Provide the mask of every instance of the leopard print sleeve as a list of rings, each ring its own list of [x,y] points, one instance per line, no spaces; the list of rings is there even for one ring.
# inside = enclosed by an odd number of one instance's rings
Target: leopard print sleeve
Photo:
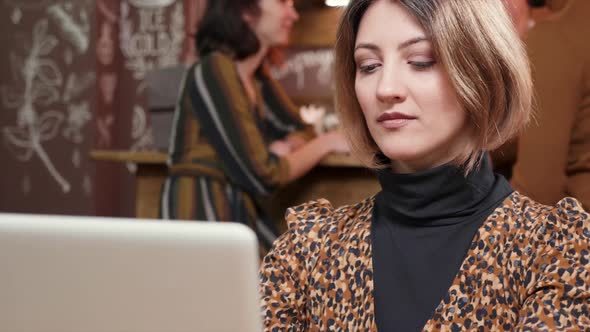
[[[259,274],[261,298],[261,312],[263,319],[264,331],[307,331],[309,316],[306,312],[307,293],[306,286],[309,273],[316,264],[321,244],[321,232],[325,224],[324,220],[330,215],[333,210],[332,206],[326,199],[316,200],[287,210],[286,216],[288,231],[276,240],[274,246],[263,260]]]
[[[529,267],[525,280],[526,296],[519,311],[519,320],[515,330],[520,331],[590,331],[590,217],[576,200],[571,198],[564,198],[539,221],[543,223],[530,238],[532,247],[537,247],[536,254],[531,256]]]

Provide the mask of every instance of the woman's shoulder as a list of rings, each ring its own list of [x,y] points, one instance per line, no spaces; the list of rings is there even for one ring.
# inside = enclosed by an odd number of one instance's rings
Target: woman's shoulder
[[[526,230],[532,240],[540,240],[543,242],[555,242],[555,240],[569,240],[585,238],[585,241],[590,241],[590,216],[582,207],[581,203],[576,199],[572,197],[566,197],[557,202],[555,205],[544,205],[521,193],[514,192],[502,207],[505,213],[509,211],[508,218],[513,224],[522,225],[522,229]],[[566,239],[562,239],[565,235]]]
[[[201,56],[189,69],[189,75],[193,75],[198,80],[200,80],[201,84],[209,88],[210,92],[217,95],[221,91],[241,91],[239,76],[236,65],[232,56],[222,51],[214,51]]]
[[[504,206],[515,205],[507,210],[515,212],[511,218],[506,214],[510,222],[504,224],[508,229],[505,243],[496,246],[505,268],[507,278],[506,282],[512,287],[523,305],[520,312],[524,318],[528,315],[527,324],[535,323],[540,318],[549,318],[546,314],[547,310],[553,312],[560,311],[555,317],[554,325],[564,327],[566,323],[570,326],[587,326],[588,322],[581,313],[587,312],[586,304],[580,299],[587,298],[590,293],[587,281],[590,276],[590,216],[576,199],[569,197],[563,198],[554,205],[543,205],[522,194],[515,192]]]
[[[521,213],[525,213],[529,215],[529,217],[541,215],[548,215],[557,216],[561,218],[567,215],[578,215],[583,218],[585,214],[587,218],[588,213],[584,210],[581,203],[576,198],[570,197],[565,197],[560,200],[554,205],[547,205],[538,202],[524,194],[515,191],[510,197],[510,203],[511,207],[517,210]]]
[[[211,66],[212,65],[230,68],[234,68],[234,59],[228,53],[220,51],[214,51],[201,56],[195,63],[195,65]]]
[[[553,227],[561,233],[562,240],[572,241],[582,240],[586,245],[590,244],[590,214],[584,210],[580,202],[576,199],[572,197],[565,197],[559,201],[553,206],[550,205],[544,223],[548,227]]]
[[[344,231],[353,223],[364,220],[369,221],[368,217],[372,212],[374,197],[369,197],[356,204],[345,205],[336,208],[326,199],[313,200],[287,209],[285,217],[287,223],[288,229],[298,232],[308,232],[313,229],[321,232],[321,230],[329,232]]]
[[[341,238],[357,239],[365,235],[370,228],[370,218],[375,197],[370,197],[356,204],[343,206],[336,208],[326,199],[315,200],[287,209],[285,217],[289,229],[276,240],[271,250],[263,262],[263,267],[278,261],[294,270],[302,270],[311,271],[316,265],[320,256],[330,244],[344,245],[346,241]]]

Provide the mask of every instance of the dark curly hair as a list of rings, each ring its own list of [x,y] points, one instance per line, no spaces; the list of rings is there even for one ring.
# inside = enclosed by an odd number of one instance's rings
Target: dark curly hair
[[[260,15],[260,9],[258,5],[259,0],[213,0],[208,2],[207,8],[198,28],[195,38],[196,48],[200,56],[203,56],[214,51],[220,51],[228,53],[238,60],[243,59],[258,52],[260,48],[260,43],[255,33],[250,27],[243,17],[245,13],[255,16]]]

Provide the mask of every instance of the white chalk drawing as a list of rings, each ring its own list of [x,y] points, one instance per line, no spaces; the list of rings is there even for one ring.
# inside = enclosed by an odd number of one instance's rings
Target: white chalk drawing
[[[92,185],[92,181],[90,176],[86,174],[83,178],[82,185],[83,191],[86,196],[91,196],[92,194],[92,190],[93,186]]]
[[[84,136],[82,132],[83,127],[90,121],[92,117],[89,104],[87,101],[83,101],[79,103],[72,103],[68,104],[68,116],[65,122],[65,127],[63,130],[62,135],[67,139],[73,142],[78,144],[83,142]]]
[[[149,127],[145,110],[140,106],[136,105],[134,108],[132,122],[132,138],[134,142],[131,147],[131,150],[135,151],[140,150],[144,150],[153,147],[153,136],[151,131],[151,127]]]
[[[165,67],[178,64],[179,59],[182,52],[183,45],[185,38],[185,15],[182,1],[179,1],[174,7],[168,24],[170,32],[170,44],[169,51],[161,55],[158,65],[161,67]]]
[[[272,68],[272,76],[279,80],[283,79],[291,75],[296,75],[296,88],[299,90],[303,90],[305,83],[305,73],[306,69],[314,67],[319,67],[316,76],[316,80],[323,85],[329,85],[332,80],[332,69],[334,57],[333,55],[333,51],[329,49],[322,50],[308,50],[297,53],[288,59],[287,59],[286,63],[279,68]]]
[[[115,43],[113,39],[113,29],[112,24],[106,22],[102,22],[100,35],[96,43],[96,53],[98,61],[103,65],[108,65],[112,64],[115,56]]]
[[[65,8],[58,4],[55,4],[48,7],[47,12],[49,17],[53,19],[58,27],[60,28],[65,39],[81,54],[85,53],[88,49],[89,45],[89,40],[90,24],[88,16],[85,10],[81,8],[78,10],[79,14],[79,22],[68,12],[66,11],[67,7]]]
[[[125,67],[131,71],[134,79],[142,80],[147,72],[153,69],[177,64],[181,53],[184,39],[184,15],[182,2],[177,2],[172,9],[172,15],[167,20],[164,7],[140,7],[136,8],[140,21],[135,25],[130,15],[130,4],[126,1],[121,1],[120,20],[120,46],[125,59]]]
[[[117,15],[105,4],[104,0],[97,0],[97,3],[96,1],[98,11],[101,13],[103,18],[111,24],[113,24],[113,25],[117,23],[118,19]]]
[[[152,128],[148,126],[147,116],[145,111],[139,104],[134,106],[132,121],[132,138],[133,142],[130,148],[131,151],[139,151],[151,149],[154,145]],[[135,173],[137,169],[136,163],[127,163],[127,167],[130,172]]]
[[[182,51],[185,35],[184,27],[185,21],[185,15],[183,11],[183,1],[178,1],[167,9],[165,5],[155,6],[143,6],[137,2],[122,1],[120,8],[120,30],[119,43],[124,59],[125,67],[130,71],[132,76],[138,83],[135,94],[139,97],[143,95],[145,88],[144,80],[146,73],[154,69],[178,64]],[[131,138],[132,142],[130,149],[134,151],[149,149],[154,146],[152,129],[148,124],[146,111],[140,106],[134,106]],[[127,165],[131,172],[135,171],[135,165]],[[132,18],[131,11],[137,15]]]
[[[59,184],[63,192],[70,192],[70,184],[57,170],[43,146],[43,143],[56,137],[59,128],[64,118],[63,114],[54,110],[40,112],[36,110],[37,106],[47,107],[59,100],[59,88],[63,81],[63,77],[55,62],[47,57],[58,43],[57,37],[47,33],[48,22],[45,18],[34,25],[32,44],[29,54],[24,59],[11,52],[12,66],[19,69],[16,81],[23,81],[24,86],[21,90],[15,86],[2,86],[2,100],[5,108],[17,108],[17,126],[7,126],[1,129],[5,140],[19,151],[16,156],[20,161],[27,162],[35,155],[39,157],[52,176]]]
[[[80,168],[81,162],[81,155],[79,149],[77,149],[77,148],[73,150],[72,155],[72,164],[73,164],[75,168]]]
[[[13,9],[11,16],[11,20],[14,25],[19,24],[22,18],[22,11],[20,10],[21,9],[17,7]]]
[[[86,53],[90,48],[91,18],[88,14],[88,8],[93,8],[93,0],[1,0],[8,8],[8,20],[15,25],[21,24],[25,16],[30,19],[28,11],[35,11],[34,16],[42,16],[34,25],[31,35],[22,35],[23,28],[14,26],[16,45],[23,45],[17,49],[8,50],[9,66],[12,74],[0,88],[0,101],[4,111],[14,110],[15,120],[11,123],[3,123],[0,128],[0,137],[18,162],[26,163],[41,160],[41,172],[45,169],[64,193],[71,193],[72,187],[67,177],[72,176],[63,170],[58,170],[54,162],[56,158],[48,148],[49,144],[62,136],[76,144],[83,142],[82,129],[90,120],[91,115],[88,102],[81,100],[84,90],[94,87],[95,73],[70,73],[65,80],[63,64],[67,68],[76,63],[76,55]],[[31,171],[25,171],[20,180],[20,189],[25,196],[31,194],[35,185]],[[80,169],[83,159],[80,150],[76,145],[70,155],[73,166]],[[63,104],[68,105],[65,113]],[[92,193],[86,190],[87,195]]]
[[[23,177],[21,185],[21,189],[23,194],[28,195],[31,191],[32,186],[31,183],[30,177],[27,175]]]
[[[19,8],[22,10],[40,9],[44,8],[50,4],[51,3],[56,1],[54,0],[4,0],[4,3],[9,6],[13,8]]]
[[[74,59],[74,55],[71,49],[71,48],[67,47],[69,48],[65,48],[64,53],[64,60],[67,65],[71,65]]]
[[[78,98],[84,91],[94,86],[96,74],[95,73],[89,72],[80,74],[73,72],[68,75],[68,76],[62,97],[62,101],[66,104],[73,100]]]
[[[111,147],[112,139],[111,128],[114,123],[114,117],[112,114],[108,114],[104,116],[97,117],[96,123],[97,129],[97,147],[102,148],[107,148]]]
[[[132,121],[132,129],[131,133],[134,140],[138,139],[144,132],[147,125],[147,119],[146,114],[143,108],[139,105],[135,105],[133,110]]]
[[[147,88],[147,84],[146,80],[144,80],[139,82],[135,90],[137,95],[140,95],[144,93]]]

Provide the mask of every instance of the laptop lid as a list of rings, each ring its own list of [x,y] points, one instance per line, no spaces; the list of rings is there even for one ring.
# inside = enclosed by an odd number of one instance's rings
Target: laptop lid
[[[31,332],[95,332],[230,331],[261,331],[258,297],[258,254],[255,234],[244,225],[232,223],[147,221],[134,219],[6,214],[0,214],[0,331]]]

